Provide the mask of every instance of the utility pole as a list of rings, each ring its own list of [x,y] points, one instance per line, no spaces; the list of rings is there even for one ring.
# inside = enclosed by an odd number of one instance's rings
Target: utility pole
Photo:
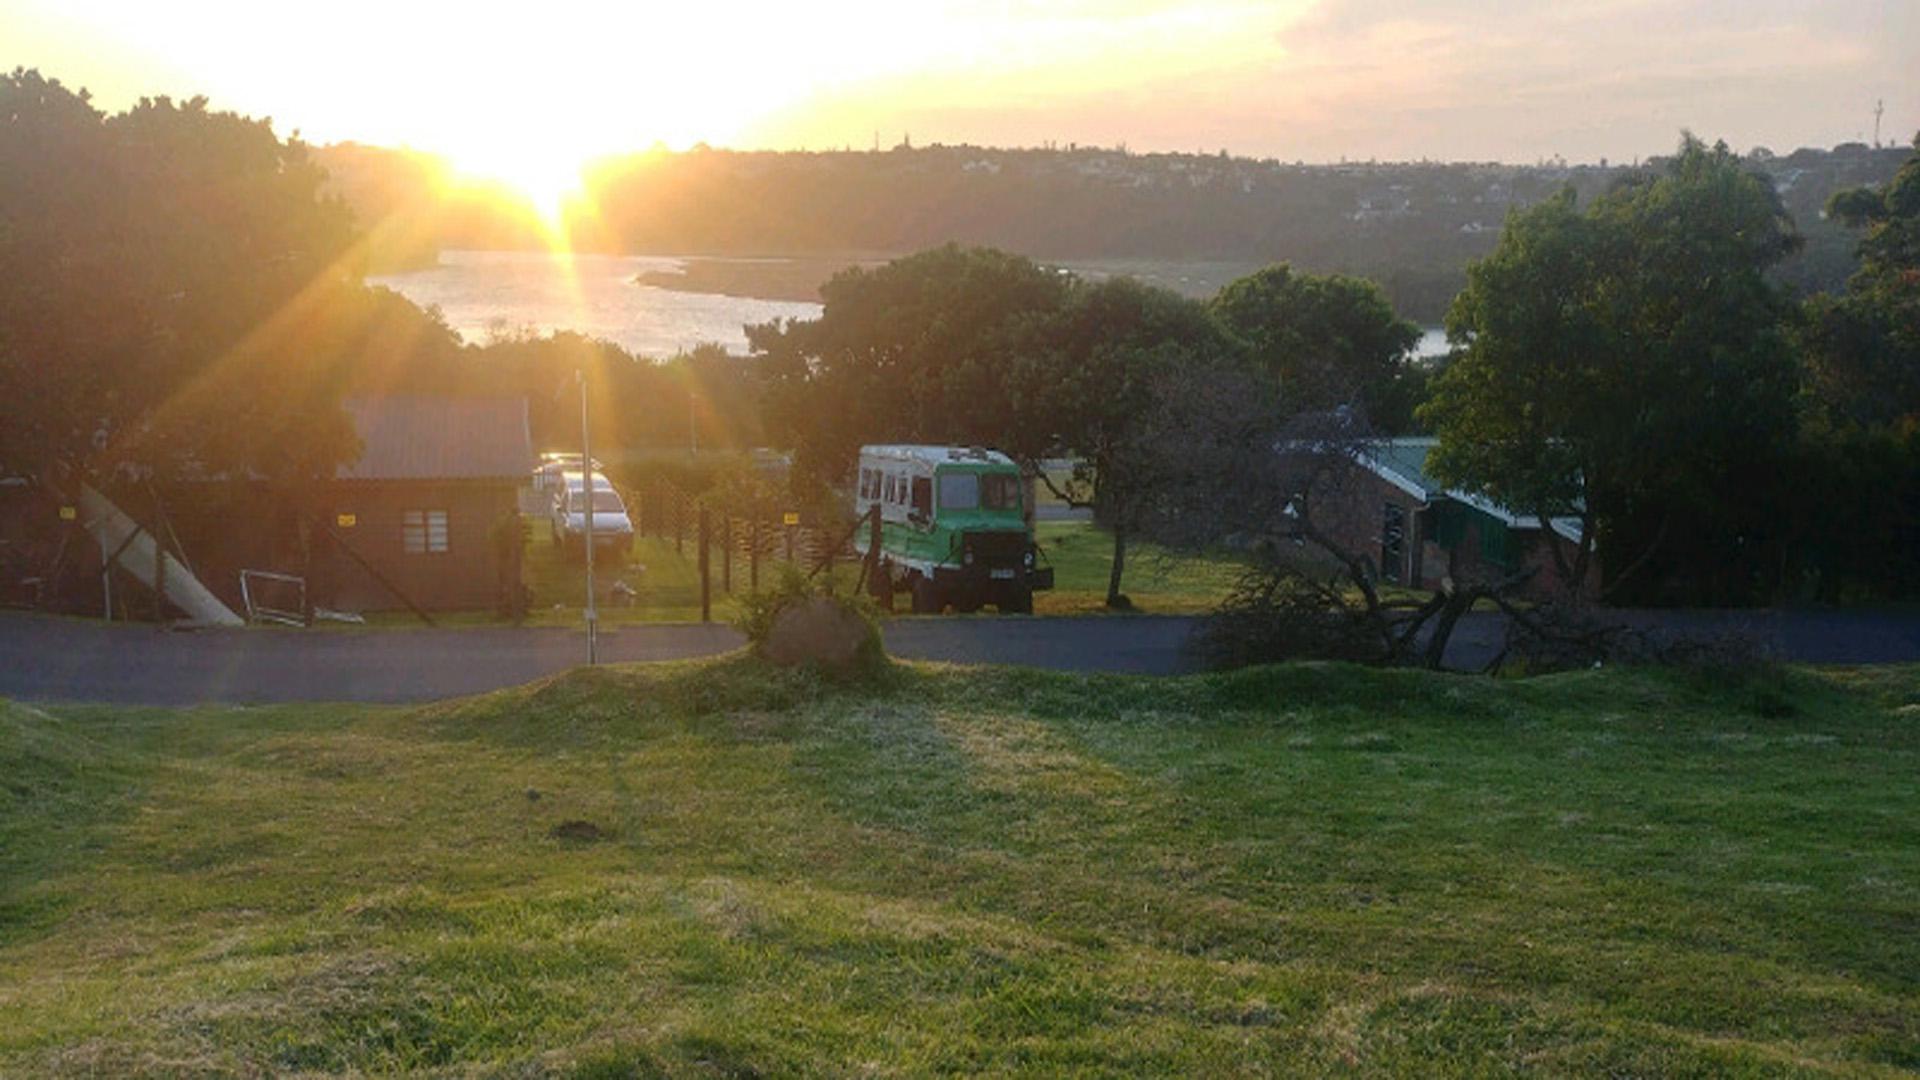
[[[1884,99],[1877,99],[1874,112],[1875,118],[1873,141],[1874,149],[1880,148],[1880,139],[1881,121],[1884,108]]]
[[[584,550],[586,595],[584,612],[589,666],[597,663],[597,619],[594,565],[594,523],[596,495],[594,480],[593,459],[591,453],[587,385],[583,371],[576,369],[581,395],[581,416],[583,491],[585,496],[584,523]]]

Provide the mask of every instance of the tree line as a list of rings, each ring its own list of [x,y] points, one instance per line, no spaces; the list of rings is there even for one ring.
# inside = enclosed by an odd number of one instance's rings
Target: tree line
[[[1357,274],[1378,281],[1398,311],[1427,324],[1438,323],[1464,282],[1465,266],[1492,251],[1506,212],[1540,202],[1569,185],[1588,201],[1640,167],[1626,164],[1365,163],[1310,165],[1203,154],[1144,154],[1094,147],[1036,150],[904,145],[888,151],[744,152],[699,148],[679,154],[663,150],[602,160],[585,181],[591,204],[569,222],[576,243],[602,251],[841,257],[850,252],[906,253],[949,242],[1001,248],[1044,260],[1157,260],[1218,262],[1251,269],[1279,259],[1313,272]],[[506,191],[461,183],[447,164],[422,154],[345,144],[313,151],[362,220],[394,222],[379,233],[378,254],[393,264],[430,262],[437,247],[540,247],[544,230],[529,207]],[[1819,213],[1834,190],[1885,181],[1898,166],[1899,152],[1856,145],[1828,150],[1803,149],[1779,158],[1758,147],[1742,160],[1775,176],[1807,242],[1772,272],[1799,293],[1838,289],[1854,266],[1847,230]]]
[[[1337,414],[1344,440],[1425,430],[1439,439],[1430,467],[1443,481],[1534,516],[1580,521],[1578,543],[1549,542],[1562,579],[1625,603],[1748,604],[1802,596],[1830,600],[1913,595],[1920,569],[1913,542],[1920,527],[1920,358],[1919,153],[1887,185],[1836,195],[1832,213],[1862,230],[1859,269],[1842,292],[1797,303],[1772,274],[1803,242],[1772,183],[1727,148],[1686,136],[1675,155],[1584,202],[1574,189],[1508,216],[1493,252],[1472,264],[1447,317],[1452,356],[1428,366],[1410,356],[1413,331],[1369,281],[1268,267],[1203,302],[1123,279],[1086,283],[1000,251],[949,246],[832,280],[820,319],[753,328],[749,337],[764,362],[768,430],[795,448],[797,468],[823,484],[844,475],[860,442],[876,438],[993,444],[1029,461],[1071,452],[1079,464],[1066,496],[1098,507],[1115,534],[1113,601],[1118,601],[1126,537],[1153,531],[1190,543],[1299,532],[1295,502],[1248,499],[1249,460],[1272,454],[1303,421]],[[1238,443],[1237,455],[1199,452],[1225,438]],[[1263,521],[1221,510],[1260,503]]]
[[[597,447],[791,448],[796,482],[821,492],[844,479],[862,442],[917,441],[993,444],[1028,462],[1071,457],[1071,477],[1046,476],[1070,501],[1093,506],[1116,538],[1111,599],[1120,602],[1128,540],[1247,544],[1288,531],[1289,502],[1247,498],[1248,466],[1310,417],[1341,417],[1344,433],[1430,432],[1441,441],[1433,465],[1447,481],[1533,514],[1582,518],[1582,543],[1554,555],[1623,602],[1751,603],[1804,594],[1834,600],[1920,592],[1914,525],[1920,518],[1920,308],[1920,165],[1913,154],[1888,183],[1835,196],[1831,216],[1859,232],[1858,270],[1843,290],[1796,301],[1776,274],[1804,243],[1774,185],[1747,159],[1689,137],[1655,168],[1626,171],[1598,194],[1574,187],[1509,214],[1448,311],[1452,357],[1430,364],[1411,356],[1415,330],[1369,280],[1271,265],[1201,300],[1123,278],[1087,281],[1003,250],[949,245],[831,279],[820,318],[750,327],[751,356],[711,348],[659,363],[577,335],[515,336],[464,346],[436,315],[361,280],[382,222],[363,229],[298,140],[279,141],[264,122],[158,97],[111,116],[57,81],[18,69],[0,80],[0,467],[21,474],[72,468],[100,480],[222,477],[295,489],[324,479],[359,451],[338,403],[349,394],[457,392],[526,396],[538,443],[568,447],[578,440],[578,371],[592,396]],[[1259,506],[1264,519],[1219,514],[1196,536],[1194,506]]]

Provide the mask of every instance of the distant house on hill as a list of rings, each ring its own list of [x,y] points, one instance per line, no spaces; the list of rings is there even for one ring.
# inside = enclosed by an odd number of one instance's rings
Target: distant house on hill
[[[1396,438],[1372,441],[1355,453],[1353,474],[1332,485],[1316,504],[1315,522],[1339,543],[1378,562],[1383,581],[1422,588],[1438,588],[1451,567],[1461,577],[1492,581],[1525,568],[1535,569],[1525,591],[1542,596],[1562,592],[1557,568],[1538,517],[1521,514],[1478,495],[1440,484],[1426,473],[1427,457],[1438,441],[1432,438]],[[1580,537],[1581,523],[1577,517],[1550,518],[1546,526],[1567,543],[1568,560]]]

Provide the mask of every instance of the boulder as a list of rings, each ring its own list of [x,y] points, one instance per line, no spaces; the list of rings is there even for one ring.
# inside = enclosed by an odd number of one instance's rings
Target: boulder
[[[775,617],[760,652],[766,659],[784,666],[815,665],[835,672],[850,672],[880,653],[877,631],[868,620],[842,603],[826,596],[816,596],[788,606]]]

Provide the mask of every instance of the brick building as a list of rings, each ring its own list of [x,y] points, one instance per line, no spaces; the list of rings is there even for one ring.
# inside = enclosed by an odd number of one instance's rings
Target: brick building
[[[1523,568],[1534,569],[1525,591],[1540,597],[1562,592],[1554,560],[1538,517],[1517,513],[1486,498],[1440,484],[1426,473],[1426,458],[1437,441],[1431,438],[1399,438],[1374,441],[1356,455],[1352,468],[1330,478],[1316,493],[1314,521],[1340,543],[1375,560],[1384,582],[1428,589],[1439,588],[1451,568],[1460,579],[1486,581],[1504,578]],[[1564,542],[1570,562],[1582,528],[1578,517],[1551,518],[1546,525]],[[1587,586],[1591,591],[1598,573],[1589,573]]]

